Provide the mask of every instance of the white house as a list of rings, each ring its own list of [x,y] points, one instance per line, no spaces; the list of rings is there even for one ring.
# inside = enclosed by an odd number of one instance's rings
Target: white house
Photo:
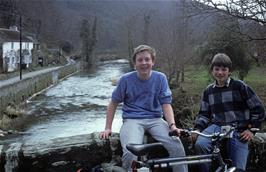
[[[5,72],[11,72],[16,70],[19,69],[20,61],[20,33],[17,28],[18,27],[12,27],[9,29],[0,28],[0,70],[4,71]],[[29,37],[22,35],[21,39],[22,47],[22,64],[26,67],[28,67],[31,62],[32,64],[32,56],[31,51],[33,48],[33,40]]]

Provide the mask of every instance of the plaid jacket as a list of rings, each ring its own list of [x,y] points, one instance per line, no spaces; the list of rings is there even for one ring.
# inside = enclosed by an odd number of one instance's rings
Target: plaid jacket
[[[199,113],[196,118],[195,123],[195,128],[201,131],[211,124],[224,125],[236,124],[244,128],[251,124],[252,127],[258,128],[265,117],[265,110],[262,102],[252,89],[242,81],[229,78],[226,86],[222,87],[217,87],[214,83],[208,86],[204,91],[202,97]]]

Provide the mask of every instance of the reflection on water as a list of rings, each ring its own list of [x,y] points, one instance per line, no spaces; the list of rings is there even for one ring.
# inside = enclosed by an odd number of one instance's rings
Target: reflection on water
[[[29,134],[23,137],[25,144],[32,144],[38,142],[48,141],[54,138],[85,134],[93,132],[98,132],[104,129],[105,123],[105,111],[112,92],[115,86],[112,86],[112,80],[117,80],[128,67],[128,62],[125,60],[115,60],[115,61],[102,62],[94,73],[81,73],[71,76],[40,95],[35,97],[29,101],[28,108],[36,119],[34,123],[24,131]],[[116,114],[113,124],[113,131],[118,132],[122,123],[121,114],[121,109],[119,109]]]

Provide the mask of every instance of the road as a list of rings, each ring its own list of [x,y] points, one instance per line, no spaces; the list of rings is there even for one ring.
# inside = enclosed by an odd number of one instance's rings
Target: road
[[[28,72],[24,74],[22,72],[22,80],[25,79],[30,78],[34,76],[39,75],[43,73],[46,73],[57,69],[63,66],[56,66],[58,67],[53,67],[40,70],[31,72]],[[10,85],[11,85],[20,81],[20,76],[16,76],[14,77],[13,77],[9,79],[4,80],[0,80],[0,90],[3,87]]]

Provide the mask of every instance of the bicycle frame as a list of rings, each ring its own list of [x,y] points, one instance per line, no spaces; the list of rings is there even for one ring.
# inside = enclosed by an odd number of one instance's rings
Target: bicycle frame
[[[219,148],[217,148],[212,154],[200,155],[190,156],[175,158],[166,158],[154,159],[150,159],[145,162],[139,161],[136,162],[142,167],[136,170],[137,172],[141,171],[142,172],[149,172],[150,170],[152,171],[153,169],[168,168],[175,165],[193,164],[210,163],[214,161],[212,160],[217,160],[218,164],[219,162],[219,167],[214,171],[219,172],[225,171],[228,172],[232,172],[236,169],[234,168],[230,168],[228,169],[227,165],[223,160],[221,156]]]
[[[228,168],[228,164],[224,162],[223,158],[222,158],[220,150],[218,144],[222,139],[228,137],[235,129],[233,126],[232,128],[224,133],[216,133],[209,135],[204,134],[197,131],[190,131],[186,130],[185,132],[189,134],[194,133],[196,133],[204,137],[207,137],[212,138],[213,146],[213,150],[211,154],[201,155],[196,155],[174,158],[169,158],[151,159],[144,161],[140,160],[135,162],[139,164],[139,168],[132,171],[136,172],[148,172],[152,171],[157,168],[167,168],[175,165],[194,164],[209,163],[214,161],[214,160],[218,162],[218,168],[214,171],[217,172],[232,172],[236,170],[236,168],[234,167]],[[162,146],[162,144],[160,143],[154,143],[150,144],[146,144],[138,145],[131,144],[127,145],[127,149],[135,155],[138,156],[138,159],[146,153],[150,151],[158,148],[158,146]],[[169,133],[169,135],[173,135],[173,133]]]

